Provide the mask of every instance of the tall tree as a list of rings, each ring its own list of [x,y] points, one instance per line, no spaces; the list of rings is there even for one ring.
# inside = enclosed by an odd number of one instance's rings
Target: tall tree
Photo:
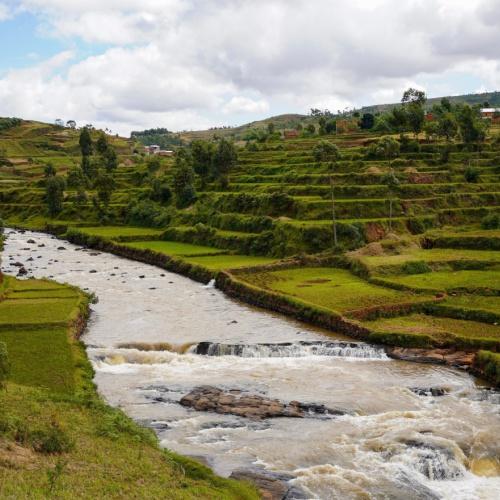
[[[213,159],[213,169],[215,178],[218,180],[223,188],[227,188],[229,184],[229,175],[237,160],[237,152],[234,143],[222,137],[218,142]]]
[[[104,155],[105,154],[108,148],[108,142],[106,134],[102,131],[101,131],[98,136],[95,146],[96,152],[102,155]]]
[[[99,168],[94,183],[94,187],[97,193],[97,197],[100,203],[101,203],[107,208],[108,208],[111,198],[113,192],[116,188],[116,184],[114,179],[112,175],[104,170]]]
[[[194,171],[200,177],[201,183],[201,189],[204,190],[209,179],[212,174],[212,165],[214,161],[215,151],[215,145],[210,142],[202,140],[196,140],[191,143],[191,152]]]
[[[194,171],[189,163],[186,159],[182,159],[176,162],[176,167],[173,178],[173,188],[176,200],[176,204],[178,208],[184,208],[192,204],[196,199],[196,193],[194,185]]]
[[[46,201],[50,217],[54,217],[59,214],[62,210],[63,206],[65,183],[63,178],[59,176],[54,175],[47,178],[45,182],[46,197]]]
[[[362,116],[359,124],[361,129],[368,130],[373,128],[375,123],[375,118],[373,114],[371,113],[364,113]]]
[[[93,151],[93,145],[91,135],[88,127],[83,127],[80,133],[79,142],[82,156],[90,156]]]

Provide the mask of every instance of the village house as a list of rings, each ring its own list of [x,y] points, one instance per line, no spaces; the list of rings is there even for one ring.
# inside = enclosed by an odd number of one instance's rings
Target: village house
[[[155,155],[164,156],[172,156],[174,155],[174,151],[170,150],[162,150],[160,146],[158,145],[150,145],[144,147],[144,150],[147,155],[151,155],[151,154]]]
[[[282,133],[284,134],[284,139],[291,139],[298,138],[299,136],[299,132],[296,130],[286,130]]]
[[[498,117],[495,115],[500,115],[500,108],[483,108],[480,110],[483,118],[494,118]]]

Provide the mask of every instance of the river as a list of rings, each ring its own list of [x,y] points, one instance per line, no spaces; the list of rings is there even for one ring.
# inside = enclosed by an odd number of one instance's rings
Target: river
[[[96,374],[95,379],[100,394],[112,405],[120,407],[135,420],[156,430],[162,445],[183,454],[201,457],[222,476],[239,467],[260,467],[293,474],[298,484],[314,499],[496,499],[500,497],[499,461],[500,453],[500,408],[498,394],[487,390],[465,373],[445,367],[404,362],[388,359],[382,349],[365,345],[347,346],[345,337],[330,334],[303,324],[235,302],[211,286],[205,286],[159,268],[78,247],[45,234],[7,230],[2,266],[5,273],[16,274],[12,262],[23,262],[33,277],[46,277],[76,285],[99,296],[83,339]],[[280,418],[256,421],[234,416],[196,411],[179,405],[178,400],[196,386],[207,384],[290,401],[310,402],[346,410],[346,415],[303,418]],[[418,395],[412,388],[444,387],[446,396]],[[209,355],[193,354],[197,342],[214,342]],[[139,350],[153,343],[169,343],[160,351]],[[258,344],[290,343],[284,347]],[[321,343],[313,349],[308,342]]]

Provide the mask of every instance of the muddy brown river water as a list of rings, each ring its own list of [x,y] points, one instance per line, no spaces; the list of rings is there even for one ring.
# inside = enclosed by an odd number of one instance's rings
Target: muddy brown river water
[[[102,396],[111,404],[119,407],[136,420],[156,430],[162,445],[183,454],[203,457],[219,475],[229,475],[234,468],[257,467],[294,474],[295,482],[313,499],[438,499],[468,500],[500,498],[500,406],[498,393],[487,390],[468,374],[440,366],[422,365],[388,359],[382,349],[362,344],[350,345],[347,339],[235,302],[213,288],[152,266],[80,248],[41,233],[8,231],[2,262],[4,272],[15,274],[17,269],[9,264],[18,261],[25,263],[31,277],[47,277],[92,291],[99,297],[83,339],[96,373],[95,381]],[[345,416],[318,415],[303,419],[283,418],[255,421],[230,415],[202,412],[181,406],[177,401],[195,387],[204,384],[277,398],[284,401],[298,400],[346,410]],[[134,344],[169,343],[171,350],[145,351],[130,347]],[[447,394],[434,397],[413,389],[443,388]],[[208,355],[195,354],[198,342],[212,342]]]

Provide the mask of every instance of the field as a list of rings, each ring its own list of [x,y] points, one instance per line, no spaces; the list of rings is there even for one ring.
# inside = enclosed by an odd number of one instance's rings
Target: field
[[[211,247],[170,241],[136,241],[125,243],[126,246],[141,249],[148,249],[168,255],[176,256],[215,255],[225,253],[225,250],[217,249]]]
[[[96,393],[92,381],[93,373],[82,346],[74,338],[75,331],[71,325],[77,314],[85,314],[87,298],[76,289],[45,281],[34,280],[20,281],[4,276],[4,282],[0,284],[1,310],[0,342],[6,345],[11,368],[6,390],[0,390],[0,497],[5,498],[80,498],[83,490],[88,498],[164,498],[167,491],[169,498],[188,499],[194,498],[251,499],[259,497],[252,487],[216,476],[207,468],[193,461],[159,449],[153,433],[139,427],[118,410],[106,406]],[[29,306],[37,303],[38,316]],[[20,328],[21,323],[29,323],[29,329]],[[50,326],[57,322],[62,326]]]
[[[260,287],[295,297],[306,302],[348,315],[350,312],[369,307],[415,302],[419,302],[431,298],[424,296],[400,291],[371,284],[343,269],[313,267],[311,268],[304,268],[281,270],[271,272],[239,274],[240,278]]]
[[[196,264],[211,270],[234,269],[234,268],[249,267],[268,264],[274,262],[276,259],[264,257],[241,255],[220,255],[218,256],[208,256],[186,257],[184,260],[191,263]]]
[[[159,237],[164,231],[150,228],[119,226],[99,226],[95,227],[79,227],[78,230],[87,234],[113,239],[123,237]]]

